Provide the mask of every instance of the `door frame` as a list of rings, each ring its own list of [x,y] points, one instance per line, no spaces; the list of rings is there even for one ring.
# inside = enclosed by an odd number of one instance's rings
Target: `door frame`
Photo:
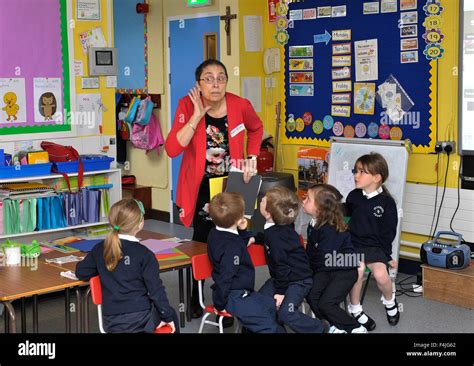
[[[171,110],[171,95],[169,79],[170,71],[171,73],[170,64],[171,53],[170,46],[170,24],[172,21],[202,18],[220,16],[220,14],[217,10],[213,12],[209,12],[192,14],[177,16],[171,16],[167,18],[166,35],[166,40],[168,40],[166,67],[166,71],[165,76],[167,80],[166,87],[166,92],[168,96],[167,106],[168,118],[168,135],[172,126],[174,111]],[[169,206],[170,218],[170,223],[174,223],[173,204],[172,196],[173,182],[172,163],[172,159],[169,159],[168,167],[169,165],[168,185],[170,188]]]

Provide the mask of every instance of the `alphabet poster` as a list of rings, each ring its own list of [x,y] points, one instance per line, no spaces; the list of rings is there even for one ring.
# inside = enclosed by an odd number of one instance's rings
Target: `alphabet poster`
[[[25,78],[0,78],[0,124],[22,123],[27,122],[25,86]]]

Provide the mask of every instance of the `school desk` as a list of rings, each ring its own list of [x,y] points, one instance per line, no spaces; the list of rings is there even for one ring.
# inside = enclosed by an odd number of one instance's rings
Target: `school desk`
[[[5,332],[9,332],[16,333],[16,315],[12,302],[16,300],[21,300],[21,327],[22,333],[26,333],[26,318],[25,301],[27,297],[33,297],[33,333],[38,333],[38,296],[48,293],[65,290],[66,294],[65,310],[66,332],[70,332],[71,315],[70,306],[70,289],[75,289],[77,298],[77,308],[76,319],[78,326],[81,322],[80,316],[81,312],[81,302],[79,286],[86,283],[73,280],[60,276],[61,269],[47,264],[40,260],[35,262],[27,262],[22,266],[4,266],[0,267],[0,302],[5,305]]]
[[[186,309],[181,309],[181,305],[179,305],[178,311],[180,316],[180,326],[185,328],[185,321],[191,322],[191,260],[192,256],[200,254],[207,253],[207,244],[194,241],[189,241],[175,247],[188,256],[188,258],[173,260],[159,261],[160,267],[160,272],[178,271],[179,297],[179,304],[186,305]],[[84,305],[82,308],[84,312],[82,317],[83,323],[81,326],[81,331],[88,332],[89,298],[90,289],[87,289],[84,298]],[[163,240],[171,236],[144,230],[136,235],[141,240],[152,239]],[[80,252],[64,254],[53,250],[52,252],[44,254],[40,257],[43,261],[46,259],[66,256],[70,255],[83,256],[87,254]],[[75,272],[77,261],[60,265],[56,264],[53,265],[60,268],[64,271],[70,270]],[[186,302],[184,294],[185,292],[184,281],[184,270],[186,270]]]

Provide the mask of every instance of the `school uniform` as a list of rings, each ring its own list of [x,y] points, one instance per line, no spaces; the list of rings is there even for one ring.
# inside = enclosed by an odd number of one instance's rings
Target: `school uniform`
[[[272,223],[267,223],[264,227],[264,244],[267,262],[271,277],[262,287],[259,292],[273,299],[275,294],[284,295],[284,299],[277,312],[278,320],[283,324],[287,325],[294,331],[300,333],[323,333],[325,329],[321,321],[313,318],[304,314],[299,311],[299,307],[311,289],[312,285],[312,273],[307,256],[293,225],[276,225]]]
[[[153,332],[161,321],[168,322],[174,321],[176,328],[176,332],[179,332],[179,325],[176,312],[169,304],[165,289],[159,276],[160,271],[158,262],[154,254],[147,248],[139,243],[138,239],[132,236],[119,234],[119,238],[121,243],[122,257],[113,272],[107,270],[104,258],[104,242],[98,243],[86,257],[76,266],[76,275],[78,279],[86,281],[99,274],[102,287],[102,308],[104,328],[109,333],[124,333]]]
[[[345,299],[358,278],[357,268],[359,263],[351,241],[350,232],[337,232],[336,228],[328,224],[324,225],[317,229],[314,218],[308,226],[306,252],[309,258],[311,267],[314,273],[312,289],[306,298],[312,310],[317,317],[326,319],[334,326],[349,333],[361,325],[339,306]]]
[[[211,287],[213,291],[213,301],[215,308],[219,311],[226,310],[238,319],[244,327],[254,333],[275,333],[284,331],[276,320],[276,308],[273,300],[254,291],[255,273],[254,267],[247,249],[247,241],[240,237],[238,231],[217,227],[210,230],[208,238],[208,255],[213,267],[212,276],[214,283]]]
[[[392,243],[396,235],[398,220],[397,208],[394,199],[380,187],[379,189],[369,194],[360,189],[356,189],[349,193],[345,203],[346,213],[351,219],[349,223],[349,227],[353,244],[356,252],[363,254],[365,263],[372,263],[381,262],[387,265],[392,259]]]

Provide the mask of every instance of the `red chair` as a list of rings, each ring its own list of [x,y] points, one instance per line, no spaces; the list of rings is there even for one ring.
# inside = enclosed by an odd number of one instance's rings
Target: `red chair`
[[[102,291],[101,284],[99,275],[89,279],[89,283],[91,291],[91,295],[93,303],[97,305],[98,311],[98,316],[99,328],[101,333],[106,333],[103,327],[102,312],[101,305],[102,307]],[[172,328],[168,325],[163,326],[163,327],[155,329],[154,333],[172,333]]]
[[[255,267],[259,266],[263,266],[267,264],[264,247],[263,245],[253,244],[247,247],[247,248],[253,264],[254,266]]]
[[[201,254],[192,257],[192,266],[193,276],[196,281],[198,281],[199,301],[200,305],[205,313],[202,319],[200,324],[199,333],[202,333],[205,324],[213,325],[219,328],[219,332],[223,334],[223,321],[224,317],[229,318],[233,317],[230,313],[226,312],[221,312],[216,309],[213,305],[205,305],[203,298],[203,281],[212,277],[212,264],[209,259],[207,254]],[[219,321],[217,322],[211,321],[206,319],[212,314],[219,315]],[[236,332],[238,332],[239,328],[237,325]]]

